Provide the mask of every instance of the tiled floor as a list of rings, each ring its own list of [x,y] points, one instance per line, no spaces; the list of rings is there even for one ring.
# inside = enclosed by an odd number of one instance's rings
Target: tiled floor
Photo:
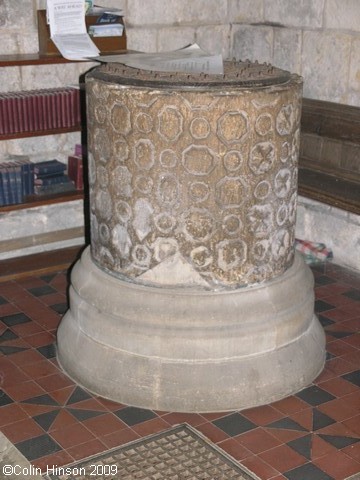
[[[47,276],[32,277],[0,284],[0,426],[2,431],[35,466],[44,468],[55,465],[60,466],[147,435],[164,430],[175,424],[187,422],[263,479],[316,480],[342,480],[360,471],[360,276],[331,263],[313,267],[316,283],[316,310],[327,333],[327,346],[328,358],[325,369],[313,384],[298,394],[272,404],[239,412],[208,414],[179,414],[168,412],[154,412],[126,406],[92,396],[77,386],[60,371],[55,360],[54,345],[56,329],[62,314],[67,310],[66,293],[68,282],[66,271]]]

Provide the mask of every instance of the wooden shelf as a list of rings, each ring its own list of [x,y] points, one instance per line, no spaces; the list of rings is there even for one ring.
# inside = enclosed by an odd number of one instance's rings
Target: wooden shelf
[[[87,60],[68,60],[61,56],[49,55],[41,55],[38,53],[34,53],[30,54],[20,54],[4,55],[0,55],[0,67],[13,67],[20,66],[39,65],[62,64],[68,63],[89,62],[97,62],[94,60],[89,59]],[[121,51],[109,52],[104,52],[104,55],[110,55],[124,53],[131,53],[125,49]]]
[[[69,63],[73,63],[73,61],[66,60],[66,59],[60,56],[42,56],[36,52],[32,54],[20,54],[4,55],[0,55],[0,67],[7,67],[22,66],[35,65],[58,64]]]
[[[85,245],[71,247],[19,257],[12,258],[4,260],[0,260],[0,283],[29,276],[35,274],[39,275],[41,274],[45,275],[54,272],[66,270],[70,268],[79,258],[85,246]]]
[[[26,209],[30,208],[44,205],[48,205],[58,203],[63,203],[80,199],[84,199],[84,192],[81,190],[75,190],[77,191],[66,192],[50,195],[34,195],[28,198],[24,203],[0,206],[0,214],[12,211]]]
[[[39,131],[40,130],[28,132],[21,132],[10,134],[6,134],[0,135],[0,141],[5,140],[25,138],[30,137],[34,137],[52,135],[56,135],[66,133],[76,132],[81,131],[82,128],[80,124],[72,127],[63,128],[59,128]]]

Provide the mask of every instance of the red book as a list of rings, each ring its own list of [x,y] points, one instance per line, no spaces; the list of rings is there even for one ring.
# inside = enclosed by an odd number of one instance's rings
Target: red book
[[[77,190],[83,190],[84,183],[83,182],[83,161],[82,157],[74,156],[69,156],[68,159],[68,171],[67,169],[68,176],[75,184],[75,186]]]

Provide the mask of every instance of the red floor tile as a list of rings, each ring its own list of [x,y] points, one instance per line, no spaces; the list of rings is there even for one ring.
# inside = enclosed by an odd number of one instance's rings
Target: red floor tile
[[[29,418],[27,414],[19,405],[15,404],[12,404],[1,407],[0,412],[0,427],[11,424],[15,423],[15,422]]]
[[[227,434],[217,427],[210,423],[206,423],[201,425],[196,428],[199,431],[203,434],[213,442],[216,443],[220,442],[229,438]]]
[[[274,408],[278,410],[282,413],[287,415],[309,408],[309,405],[305,402],[298,398],[294,396],[290,396],[282,400],[275,402],[271,404]]]
[[[123,429],[127,428],[127,425],[119,419],[113,414],[109,413],[110,414],[105,414],[94,418],[86,419],[83,423],[96,437],[103,437],[110,434]]]
[[[95,439],[95,437],[88,429],[78,422],[57,430],[51,432],[51,437],[65,449],[68,450],[72,447],[88,442]]]
[[[132,441],[139,439],[141,437],[137,433],[127,426],[126,428],[119,431],[114,432],[105,436],[100,439],[108,448],[113,448],[117,446],[123,445]]]
[[[337,452],[338,450],[333,446],[329,443],[324,440],[319,436],[317,435],[313,435],[312,441],[311,452],[311,456],[312,460],[322,457],[329,454]]]
[[[90,398],[81,400],[85,395],[60,369],[55,358],[46,359],[54,353],[44,348],[42,355],[37,349],[55,342],[56,329],[61,316],[50,306],[65,303],[68,284],[66,272],[61,272],[50,278],[34,277],[0,284],[0,295],[11,302],[0,306],[0,335],[7,330],[16,334],[18,338],[3,341],[1,345],[27,348],[19,352],[4,350],[8,355],[0,354],[2,400],[5,405],[0,408],[0,427],[15,443],[47,434],[64,449],[31,462],[36,466],[56,465],[61,466],[162,430],[181,423],[189,424],[235,459],[240,461],[263,480],[275,480],[286,479],[282,473],[308,462],[296,449],[310,456],[315,465],[337,480],[343,480],[360,466],[360,427],[360,387],[343,378],[344,374],[360,369],[360,336],[352,333],[359,331],[360,303],[346,294],[360,287],[360,276],[328,262],[323,270],[314,273],[320,283],[327,274],[334,282],[316,287],[316,298],[335,306],[321,313],[324,319],[331,319],[335,322],[326,327],[329,358],[323,371],[313,383],[336,397],[314,407],[295,395],[267,405],[241,411],[242,416],[254,424],[255,428],[232,438],[212,422],[231,413],[188,414],[169,412],[157,412],[156,418],[138,423],[129,427],[112,413],[127,406],[88,394]],[[8,327],[1,320],[1,316],[24,312],[32,321]],[[57,292],[35,297],[26,289],[50,284]],[[276,428],[279,419],[288,424],[289,428]],[[313,418],[318,422],[316,431],[312,434]],[[338,442],[338,449],[330,442]],[[322,420],[327,427],[320,428]],[[291,424],[291,419],[299,425]]]
[[[254,454],[257,454],[269,450],[282,444],[280,440],[269,433],[262,428],[258,428],[242,434],[235,437],[236,441],[240,443],[244,447],[249,450]]]
[[[26,337],[26,340],[29,345],[33,347],[39,347],[53,343],[55,339],[54,335],[53,335],[48,332],[42,332],[37,334]]]
[[[53,422],[47,431],[52,432],[58,430],[60,430],[69,426],[72,425],[76,424],[78,421],[73,415],[65,410],[60,410],[58,414]]]
[[[74,458],[65,451],[64,450],[50,455],[44,456],[31,462],[36,468],[41,468],[43,474],[52,474],[57,467],[66,465],[70,464],[74,462]]]
[[[107,446],[103,442],[98,439],[94,439],[72,447],[67,448],[67,453],[76,460],[80,460],[86,458],[95,454],[100,453],[107,450]]]
[[[234,458],[236,460],[240,461],[248,457],[252,457],[253,456],[253,452],[252,452],[239,443],[236,439],[232,438],[223,441],[219,443],[218,444],[218,448],[219,447]]]
[[[262,426],[266,425],[285,416],[286,415],[273,407],[269,405],[264,405],[266,406],[262,406],[242,411],[242,414],[257,425]]]
[[[40,395],[44,394],[45,392],[37,383],[30,379],[29,381],[9,386],[5,388],[6,393],[15,401],[20,401],[24,400]]]
[[[336,451],[338,452],[333,452],[323,457],[314,460],[314,464],[321,468],[325,472],[336,480],[343,480],[352,475],[359,473],[360,469],[360,465],[358,462],[341,451]]]
[[[162,416],[162,419],[166,421],[167,423],[171,425],[175,425],[183,423],[187,423],[190,425],[195,427],[206,422],[204,421],[206,421],[203,416],[195,413],[191,414],[181,413],[167,413]]]
[[[296,452],[292,449],[286,445],[281,445],[266,451],[259,454],[260,458],[271,466],[279,472],[282,473],[286,472],[307,462],[306,458]]]
[[[13,444],[36,437],[45,433],[43,429],[30,417],[24,419],[8,425],[2,427],[2,432]]]
[[[27,365],[22,365],[21,368],[31,379],[37,380],[50,375],[58,374],[59,370],[47,360],[42,357],[41,361]]]
[[[60,388],[64,388],[75,384],[72,381],[62,373],[53,373],[55,374],[39,377],[41,378],[36,378],[36,381],[42,388],[48,392],[52,392]]]
[[[259,476],[262,480],[268,480],[274,477],[278,476],[279,472],[274,468],[270,465],[264,461],[258,456],[251,456],[253,457],[248,457],[243,460],[242,464],[252,472]]]
[[[169,428],[171,426],[167,422],[160,418],[155,418],[134,426],[132,428],[139,436],[143,437],[157,433],[165,430]]]
[[[347,405],[340,399],[336,399],[319,406],[318,409],[322,412],[326,414],[335,420],[339,422],[349,419],[353,417],[358,413],[359,409],[352,408],[351,406]]]
[[[337,397],[341,397],[348,394],[356,391],[357,387],[353,384],[347,381],[340,377],[337,377],[321,383],[318,386]]]

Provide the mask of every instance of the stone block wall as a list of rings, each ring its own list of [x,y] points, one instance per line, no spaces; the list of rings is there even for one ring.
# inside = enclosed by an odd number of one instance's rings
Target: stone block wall
[[[360,0],[124,0],[104,0],[101,4],[124,9],[129,49],[143,51],[161,51],[179,48],[195,41],[208,52],[222,53],[224,58],[250,59],[269,63],[304,76],[304,97],[360,106]],[[0,54],[31,53],[38,51],[36,10],[45,7],[46,0],[0,0]],[[91,61],[58,65],[0,68],[0,91],[28,90],[38,88],[48,88],[77,83],[80,76],[95,65]],[[80,133],[4,141],[0,142],[0,160],[6,153],[17,154],[29,154],[36,159],[55,158],[65,161],[76,143],[80,143]],[[307,239],[324,240],[314,237],[309,234]],[[303,217],[300,208],[300,224]]]

